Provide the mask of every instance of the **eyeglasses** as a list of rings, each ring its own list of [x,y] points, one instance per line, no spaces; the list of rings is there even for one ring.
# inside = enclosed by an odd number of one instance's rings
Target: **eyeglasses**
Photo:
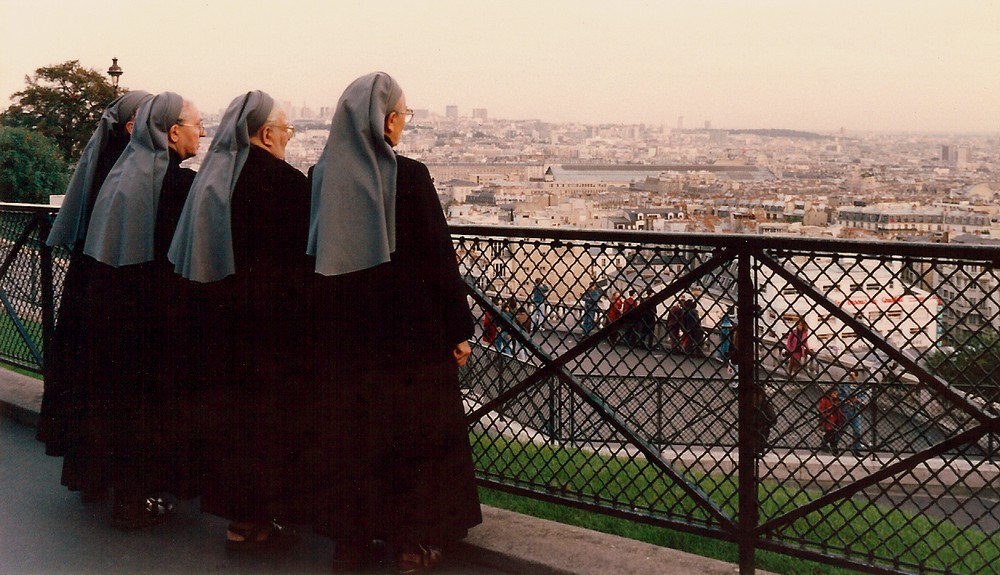
[[[406,122],[410,122],[414,116],[414,111],[408,108],[403,111],[394,111],[394,112],[403,116],[405,121]]]
[[[286,125],[268,124],[273,128],[286,131],[290,139],[294,138],[295,132],[295,127],[292,125]]]
[[[195,124],[187,124],[178,122],[174,125],[186,127],[193,127],[197,129],[200,134],[205,132],[204,126],[202,122]]]

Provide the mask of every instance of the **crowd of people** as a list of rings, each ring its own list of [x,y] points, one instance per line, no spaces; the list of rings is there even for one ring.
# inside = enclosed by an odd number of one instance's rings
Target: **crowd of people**
[[[47,243],[68,246],[71,254],[47,370],[38,434],[48,454],[63,457],[62,483],[88,502],[112,498],[111,524],[123,529],[148,527],[170,520],[174,498],[199,498],[201,510],[230,520],[224,539],[228,550],[292,547],[303,525],[336,541],[335,566],[352,570],[378,564],[409,574],[440,564],[447,546],[482,521],[458,375],[469,356],[474,324],[445,220],[426,165],[394,153],[411,113],[400,85],[389,75],[379,72],[360,77],[347,87],[337,104],[324,152],[307,176],[284,161],[285,146],[295,133],[284,110],[270,95],[256,90],[237,96],[227,109],[197,173],[180,164],[197,153],[205,131],[195,104],[175,93],[130,92],[111,102],[81,157]]]

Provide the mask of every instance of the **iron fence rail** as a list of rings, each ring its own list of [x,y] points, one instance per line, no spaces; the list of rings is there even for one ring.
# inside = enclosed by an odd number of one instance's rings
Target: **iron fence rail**
[[[484,484],[525,495],[735,542],[739,546],[741,572],[753,572],[756,550],[765,549],[873,573],[996,573],[1000,562],[998,456],[1000,284],[995,269],[1000,250],[985,247],[759,237],[456,226],[451,229],[481,327],[475,352],[463,375],[479,469]],[[789,332],[800,319],[807,323],[806,354],[790,350]],[[819,400],[838,391],[837,408],[821,413]],[[532,298],[537,282],[549,287],[544,298]]]
[[[753,573],[756,550],[767,550],[873,573],[989,573],[1000,565],[1000,427],[997,404],[1000,399],[1000,250],[985,247],[763,237],[452,226],[452,234],[478,326],[472,358],[461,374],[478,474],[484,485],[549,501],[737,543],[742,573]],[[55,207],[0,205],[0,361],[41,373],[70,254],[44,245]],[[807,323],[806,352],[789,351],[789,329],[801,319]],[[821,411],[820,400],[837,391],[839,406]]]

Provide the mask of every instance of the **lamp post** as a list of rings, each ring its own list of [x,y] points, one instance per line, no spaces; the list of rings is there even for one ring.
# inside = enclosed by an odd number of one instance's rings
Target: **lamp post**
[[[123,70],[118,64],[118,59],[115,57],[113,57],[113,62],[111,67],[107,71],[107,73],[111,78],[114,91],[114,95],[117,97],[118,93],[119,77],[123,74]]]

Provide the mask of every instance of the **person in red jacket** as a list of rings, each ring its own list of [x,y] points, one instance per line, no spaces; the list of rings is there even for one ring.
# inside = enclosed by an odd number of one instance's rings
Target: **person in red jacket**
[[[621,296],[621,293],[616,291],[612,297],[611,304],[607,312],[608,324],[612,323],[620,319],[624,312],[624,301]],[[610,333],[609,338],[612,345],[617,345],[620,335],[620,331]]]
[[[840,402],[836,388],[832,388],[818,401],[818,408],[820,416],[820,428],[823,432],[823,436],[820,447],[821,450],[826,450],[835,455],[839,453],[838,444],[840,433],[843,428],[845,421],[844,416],[840,408]]]

